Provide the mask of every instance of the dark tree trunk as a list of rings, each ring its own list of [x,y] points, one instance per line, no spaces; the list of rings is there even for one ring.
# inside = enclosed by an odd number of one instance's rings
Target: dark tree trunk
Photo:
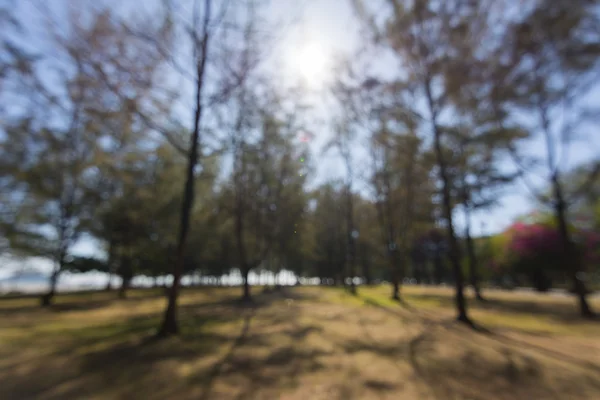
[[[455,294],[455,301],[458,315],[457,316],[457,320],[468,324],[472,324],[467,314],[466,305],[463,290],[463,276],[460,261],[460,253],[457,240],[454,232],[450,194],[446,172],[442,173],[444,183],[443,186],[443,198],[444,210],[446,218],[448,236],[450,243],[450,253],[449,257],[452,264],[454,274]],[[441,146],[438,142],[439,151],[438,149],[439,157],[441,157]],[[443,169],[445,172],[445,165]]]
[[[414,249],[411,253],[411,261],[412,271],[413,277],[414,277],[417,284],[420,284],[422,281],[422,268],[423,270],[422,262],[422,258],[418,252],[419,251]]]
[[[370,269],[370,265],[368,261],[365,261],[363,264],[363,275],[365,282],[366,285],[371,285],[371,278]]]
[[[460,251],[454,230],[452,210],[452,202],[450,190],[450,181],[447,172],[442,148],[441,135],[442,133],[437,124],[437,108],[434,102],[430,87],[431,83],[429,79],[425,83],[425,88],[429,109],[431,113],[431,119],[432,129],[434,136],[434,144],[439,173],[442,183],[442,200],[443,212],[446,223],[446,227],[450,250],[449,258],[451,262],[454,275],[455,293],[455,300],[457,311],[457,320],[472,325],[467,313],[466,304],[463,291],[463,277],[460,260]]]
[[[431,285],[435,284],[434,270],[433,263],[432,259],[428,257],[424,263],[426,279],[427,280],[426,285]]]
[[[129,289],[132,277],[130,276],[125,276],[123,277],[122,278],[122,283],[119,289],[119,295],[118,293],[119,298],[124,299],[127,297],[127,290]]]
[[[400,300],[400,274],[401,268],[398,255],[397,254],[397,249],[392,249],[388,251],[391,268],[392,293],[391,299],[398,301]]]
[[[392,290],[393,289],[391,298],[396,301],[400,301],[400,293],[399,286],[400,288],[399,281],[397,278],[393,278],[392,286]]]
[[[542,268],[537,268],[530,274],[532,286],[539,292],[545,292],[549,291],[552,286],[551,280]]]
[[[54,296],[54,292],[52,291],[50,291],[41,296],[40,301],[41,306],[43,307],[47,307],[51,305],[52,304],[52,300]]]
[[[173,266],[173,280],[168,297],[168,302],[163,321],[158,333],[161,337],[178,334],[179,330],[177,319],[177,303],[181,277],[184,261],[184,256],[189,227],[190,215],[194,200],[194,189],[195,177],[194,173],[198,160],[198,144],[200,133],[200,125],[203,109],[201,96],[203,91],[204,75],[208,49],[210,12],[211,0],[205,0],[203,29],[199,59],[196,66],[196,83],[194,124],[188,156],[188,161],[184,191],[184,195],[181,210],[178,240],[175,262]]]
[[[249,282],[249,277],[250,267],[246,259],[246,252],[243,235],[244,227],[244,222],[241,208],[236,211],[235,230],[236,239],[238,250],[238,254],[241,266],[241,270],[243,281],[243,294],[242,299],[245,301],[249,301],[251,297]]]
[[[41,306],[46,307],[51,305],[56,292],[56,287],[59,275],[62,268],[59,266],[53,271],[49,281],[49,288],[48,292],[41,296],[40,301]]]
[[[63,269],[65,256],[66,258],[67,251],[65,247],[62,247],[59,252],[57,261],[54,270],[53,270],[49,280],[49,288],[48,292],[41,296],[40,301],[42,307],[47,307],[51,305],[56,292],[56,288],[59,276]],[[62,234],[61,239],[62,241]]]
[[[354,234],[353,202],[351,189],[348,186],[347,191],[347,225],[348,223],[347,233],[348,247],[346,260],[347,270],[347,275],[350,279],[350,283],[349,288],[351,294],[356,295],[357,293],[356,286],[354,282],[354,278],[356,275],[356,252]]]
[[[130,286],[131,280],[133,278],[133,274],[131,262],[132,260],[128,257],[126,257],[121,260],[121,264],[119,269],[119,273],[122,279],[122,283],[119,289],[118,296],[122,299],[126,298],[127,294],[127,290],[128,290]]]
[[[466,244],[469,266],[470,283],[475,293],[476,299],[480,301],[484,300],[480,290],[478,277],[477,270],[477,260],[473,241],[470,232],[470,226],[471,222],[470,217],[470,211],[467,206],[465,210],[466,226],[465,232],[466,238]]]
[[[443,281],[443,270],[442,259],[440,254],[438,250],[437,249],[434,255],[433,262],[434,269],[433,272],[433,277],[434,284],[439,285],[441,285]]]
[[[422,260],[415,263],[415,277],[417,284],[421,284],[423,283],[423,279],[424,263]]]
[[[346,147],[342,144],[339,149],[344,160],[346,168],[345,200],[346,202],[345,213],[346,233],[346,246],[345,253],[343,258],[344,262],[343,269],[345,276],[350,279],[349,290],[351,294],[356,295],[357,293],[356,287],[354,282],[354,278],[356,275],[356,246],[354,216],[354,202],[352,190],[353,175],[351,154]],[[344,280],[344,284],[346,287],[346,280]]]
[[[111,291],[112,289],[112,278],[114,271],[115,245],[113,240],[109,240],[108,261],[108,278],[106,286],[104,290],[107,291]]]
[[[243,267],[243,295],[242,299],[245,301],[249,301],[251,300],[251,296],[249,280],[249,275],[250,269],[249,267],[246,263]]]
[[[237,159],[236,158],[234,166],[234,174],[236,174],[235,178],[237,182],[235,196],[235,221],[234,231],[237,248],[240,270],[243,280],[243,288],[242,301],[250,301],[251,297],[249,282],[249,278],[250,266],[248,261],[244,239],[245,225],[245,204],[244,193],[242,193],[239,180],[239,174],[243,172],[244,167],[243,160]],[[237,150],[243,152],[243,147]],[[244,157],[239,155],[234,155],[234,157]],[[241,167],[238,163],[242,163]],[[238,123],[242,124],[239,120]]]
[[[566,220],[566,207],[561,187],[557,173],[553,173],[552,179],[555,201],[555,215],[558,225],[558,230],[564,250],[566,260],[564,260],[568,265],[568,272],[573,283],[574,289],[579,301],[580,312],[583,317],[588,318],[592,318],[594,314],[589,305],[586,298],[587,290],[582,277],[581,264],[581,260],[573,242],[570,236]]]

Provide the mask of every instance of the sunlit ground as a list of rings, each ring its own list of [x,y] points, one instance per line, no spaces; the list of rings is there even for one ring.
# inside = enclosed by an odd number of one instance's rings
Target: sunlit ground
[[[98,399],[130,398],[159,399],[547,399],[599,399],[600,391],[600,322],[584,322],[577,318],[574,299],[542,295],[487,291],[490,301],[483,306],[474,305],[472,315],[483,327],[477,332],[454,323],[450,289],[410,287],[405,290],[405,306],[388,301],[389,287],[359,288],[359,297],[353,297],[336,288],[301,287],[266,293],[255,287],[256,305],[243,307],[236,301],[241,289],[188,289],[182,296],[180,317],[183,331],[181,337],[160,341],[150,340],[165,302],[158,290],[133,291],[130,300],[116,300],[114,292],[58,296],[57,304],[48,310],[38,309],[36,299],[0,300],[0,398],[15,399],[31,398],[50,399],[75,398]],[[598,298],[593,300],[594,308],[600,309]]]

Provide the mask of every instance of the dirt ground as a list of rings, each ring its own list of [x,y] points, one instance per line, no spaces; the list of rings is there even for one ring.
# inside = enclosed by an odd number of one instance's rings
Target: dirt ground
[[[236,300],[240,289],[200,288],[183,292],[180,314],[182,335],[160,341],[152,339],[165,301],[158,293],[143,292],[127,300],[116,300],[113,293],[63,297],[48,311],[22,301],[0,301],[0,399],[132,399],[521,399],[600,399],[600,321],[585,322],[577,318],[573,299],[488,291],[489,302],[472,308],[473,319],[479,323],[476,331],[453,321],[452,298],[450,289],[417,287],[405,289],[406,304],[397,304],[388,300],[389,287],[361,288],[356,298],[337,288],[302,287],[267,293],[255,287],[255,304],[243,305]],[[600,310],[599,300],[594,300],[595,310]]]

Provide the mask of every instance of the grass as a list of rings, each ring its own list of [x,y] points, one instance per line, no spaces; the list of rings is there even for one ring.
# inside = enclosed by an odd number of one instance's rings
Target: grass
[[[492,328],[506,328],[520,331],[552,334],[585,335],[589,336],[599,333],[597,322],[590,322],[579,318],[577,305],[574,297],[558,297],[549,295],[489,290],[484,293],[487,302],[478,302],[471,298],[469,303],[471,315],[476,322]],[[435,311],[436,314],[449,316],[454,315],[454,298],[452,289],[436,287],[421,287],[411,286],[404,289],[403,297],[407,305],[426,311]],[[390,289],[382,286],[364,288],[361,292],[362,299],[366,302],[376,303],[381,306],[394,307],[395,303],[390,297]],[[592,304],[596,310],[600,310],[600,301],[593,299]],[[349,299],[351,303],[357,299]]]
[[[486,291],[487,303],[469,302],[472,318],[486,329],[477,332],[454,322],[453,299],[449,288],[403,287],[403,304],[389,300],[389,286],[360,287],[355,297],[338,288],[299,287],[279,292],[257,294],[252,306],[238,303],[239,288],[205,288],[184,290],[180,303],[181,336],[159,341],[152,339],[166,301],[159,291],[136,291],[128,300],[116,300],[116,293],[92,293],[58,296],[56,305],[46,310],[38,307],[35,299],[0,300],[0,398],[89,399],[140,398],[221,399],[519,399],[541,398],[600,399],[600,322],[577,319],[574,299],[540,295]],[[593,300],[594,309],[600,310],[600,302]]]

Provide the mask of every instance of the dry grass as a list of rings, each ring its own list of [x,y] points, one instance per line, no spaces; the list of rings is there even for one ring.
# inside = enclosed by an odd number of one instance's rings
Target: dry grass
[[[600,323],[577,320],[573,300],[536,295],[488,292],[489,303],[473,306],[473,317],[487,329],[476,331],[453,322],[451,290],[434,288],[406,288],[404,305],[388,300],[389,287],[359,288],[359,296],[350,296],[340,289],[318,288],[293,288],[284,292],[258,295],[255,304],[246,307],[235,301],[240,289],[200,289],[185,291],[181,300],[182,336],[161,341],[151,340],[165,302],[159,292],[141,291],[124,302],[102,293],[60,297],[57,306],[44,311],[22,299],[0,301],[0,398],[87,399],[143,398],[148,399],[459,399],[600,399]]]

